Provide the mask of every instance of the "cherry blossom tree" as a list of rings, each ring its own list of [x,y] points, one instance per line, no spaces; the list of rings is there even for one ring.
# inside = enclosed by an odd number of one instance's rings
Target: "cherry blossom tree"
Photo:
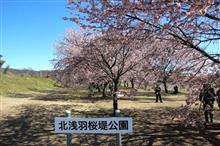
[[[202,55],[193,49],[190,49],[180,44],[166,40],[160,41],[162,40],[158,40],[156,41],[155,42],[154,49],[156,49],[156,55],[151,57],[149,61],[151,65],[151,72],[153,72],[158,78],[157,80],[162,83],[163,83],[164,87],[166,93],[168,93],[167,84],[168,82],[172,84],[180,84],[182,81],[184,76],[191,76],[191,73],[195,73],[195,74],[200,71],[200,69],[206,65],[206,59],[204,60]]]
[[[109,32],[90,37],[84,35],[79,38],[77,37],[81,36],[75,33],[68,33],[64,40],[60,42],[57,46],[58,55],[55,60],[55,68],[62,71],[68,78],[73,84],[83,83],[83,81],[94,82],[100,82],[102,79],[104,83],[111,82],[113,83],[113,106],[114,112],[118,108],[117,97],[118,87],[120,79],[124,76],[130,71],[134,69],[148,57],[150,57],[153,53],[153,51],[146,49],[144,43],[139,40],[135,40],[131,41],[127,39],[127,32],[120,32],[116,33],[114,32]]]
[[[198,95],[199,89],[203,83],[207,82],[211,76],[216,76],[214,81],[211,83],[218,83],[217,70],[220,63],[219,54],[215,52],[213,53],[208,50],[209,44],[219,41],[220,37],[219,20],[220,22],[220,3],[218,0],[196,1],[185,0],[183,1],[140,0],[136,1],[126,0],[119,1],[115,0],[68,0],[68,7],[71,11],[71,15],[64,19],[74,21],[83,28],[89,28],[104,34],[105,33],[114,32],[122,34],[126,33],[126,38],[120,39],[114,35],[110,35],[100,42],[96,39],[94,43],[87,45],[94,50],[98,48],[111,48],[114,53],[115,46],[108,47],[102,44],[106,39],[108,43],[117,42],[117,44],[131,44],[128,42],[148,42],[143,44],[145,51],[153,50],[153,53],[149,53],[148,59],[145,61],[146,65],[142,64],[142,67],[134,68],[138,65],[133,66],[131,70],[120,76],[120,78],[127,75],[127,79],[134,79],[141,83],[141,79],[151,82],[152,78],[155,80],[164,77],[171,77],[190,87],[187,103],[195,104],[195,97]],[[157,45],[153,43],[149,43],[149,41],[155,42],[155,40],[168,41],[175,45],[181,46],[180,48],[176,47],[172,47],[171,52],[167,51],[167,47],[157,47]],[[185,115],[194,115],[183,118],[189,118],[191,122],[195,114],[190,114],[181,113]],[[134,74],[135,71],[143,71],[138,74]],[[102,69],[99,73],[107,74]],[[153,70],[153,75],[148,73]],[[160,69],[154,69],[157,65]],[[108,80],[114,80],[111,76]],[[155,58],[161,63],[157,63]],[[190,109],[186,111],[190,113]],[[133,47],[136,49],[140,47]],[[154,47],[148,46],[153,45]]]
[[[173,41],[176,41],[189,48],[191,48],[197,51],[207,58],[211,60],[216,63],[220,63],[219,54],[214,53],[214,54],[206,50],[206,46],[211,43],[220,40],[220,3],[218,0],[196,1],[193,2],[189,0],[182,1],[180,0],[175,1],[148,0],[140,0],[136,1],[128,0],[124,0],[120,1],[116,0],[100,0],[96,1],[92,0],[82,0],[78,1],[72,0],[68,0],[68,8],[72,11],[70,16],[65,18],[66,19],[73,21],[83,27],[87,27],[103,31],[111,29],[135,31],[137,32],[136,39],[140,39],[140,35],[151,32],[157,34],[157,37],[163,39],[169,39]]]

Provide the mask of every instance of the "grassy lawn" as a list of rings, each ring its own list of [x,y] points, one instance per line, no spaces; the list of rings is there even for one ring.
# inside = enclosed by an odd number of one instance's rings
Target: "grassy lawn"
[[[9,96],[9,95],[12,96],[18,93],[21,93],[34,91],[38,91],[42,90],[51,89],[54,87],[54,81],[53,81],[49,79],[36,77],[24,76],[15,76],[1,75],[0,78],[0,95]]]

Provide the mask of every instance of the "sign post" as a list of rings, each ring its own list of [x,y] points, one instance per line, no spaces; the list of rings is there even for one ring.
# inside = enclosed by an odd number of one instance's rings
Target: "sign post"
[[[117,133],[116,136],[116,146],[122,146],[122,144],[121,133]],[[120,117],[120,110],[116,110],[115,113],[116,113],[116,117]]]
[[[71,146],[71,142],[72,138],[71,140],[71,134],[69,133],[67,133],[67,146]],[[69,118],[71,118],[71,111],[70,110],[66,110],[66,116]]]

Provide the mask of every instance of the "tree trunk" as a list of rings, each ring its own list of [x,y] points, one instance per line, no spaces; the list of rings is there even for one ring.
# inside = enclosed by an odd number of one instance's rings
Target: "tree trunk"
[[[109,84],[110,96],[114,95],[113,94],[113,83],[111,81]]]
[[[94,85],[90,84],[88,86],[89,94],[88,92],[88,97],[92,97],[94,95],[93,86]]]
[[[126,87],[126,81],[124,81],[124,87]]]
[[[119,81],[118,87],[121,87],[121,81]]]
[[[118,82],[119,80],[118,79],[114,79],[113,82],[114,83],[113,88],[113,112],[114,116],[116,116],[116,112],[115,112],[118,108],[118,101],[116,93],[118,90]]]
[[[101,90],[101,89],[99,84],[97,84],[96,87],[96,88],[100,94]]]
[[[133,78],[130,80],[131,84],[131,88],[135,89],[134,88],[134,79]]]
[[[147,85],[148,85],[146,81],[144,81],[144,89],[147,90]]]
[[[102,97],[105,98],[106,96],[106,88],[108,84],[108,82],[106,82],[105,84],[104,82],[102,93]]]
[[[167,84],[167,82],[165,78],[163,81],[165,93],[168,93]]]

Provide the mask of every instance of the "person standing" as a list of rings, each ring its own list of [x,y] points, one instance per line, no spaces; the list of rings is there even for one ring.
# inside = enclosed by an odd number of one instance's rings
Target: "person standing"
[[[162,104],[161,91],[161,87],[160,89],[159,85],[156,85],[155,89],[154,89],[156,97],[156,101],[154,102],[158,102],[158,98]]]
[[[174,86],[174,90],[173,94],[177,94],[179,91],[178,90],[178,86],[176,85]]]
[[[218,104],[219,110],[220,108],[220,87],[216,92],[216,100]]]
[[[203,87],[202,92],[200,94],[200,100],[203,104],[203,107],[205,119],[206,123],[213,123],[213,112],[215,97],[215,93],[214,88],[212,88],[210,84],[204,84]]]

